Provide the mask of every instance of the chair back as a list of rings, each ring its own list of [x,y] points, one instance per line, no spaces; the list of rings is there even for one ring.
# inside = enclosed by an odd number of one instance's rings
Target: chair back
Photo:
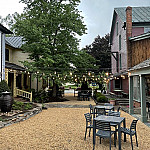
[[[101,120],[97,120],[96,119],[95,124],[96,129],[106,131],[111,131],[110,122],[100,121]]]
[[[92,118],[90,114],[91,113],[86,113],[84,114],[86,121],[86,123],[90,123],[91,125],[92,121]]]
[[[93,107],[90,103],[89,107],[90,109],[90,114],[94,113],[93,112]]]
[[[105,108],[95,108],[96,110],[96,114],[99,115],[106,115],[106,113]]]
[[[117,109],[117,112],[119,112],[121,108],[121,107],[120,105]]]
[[[130,130],[135,130],[136,132],[136,125],[138,120],[133,120],[130,127]]]
[[[120,112],[110,111],[108,112],[108,116],[113,116],[120,117]]]
[[[113,106],[113,104],[108,103],[104,103],[104,106]]]

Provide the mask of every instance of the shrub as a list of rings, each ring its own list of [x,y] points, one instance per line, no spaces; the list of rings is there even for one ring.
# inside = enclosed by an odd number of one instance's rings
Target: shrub
[[[32,108],[32,105],[29,103],[24,103],[20,101],[14,101],[13,105],[12,106],[13,109],[16,110],[25,110],[23,109],[28,110]]]
[[[2,80],[0,83],[0,96],[2,96],[2,92],[8,91],[9,93],[10,91],[10,89],[7,84],[5,80]]]
[[[108,102],[108,100],[104,95],[102,96],[97,97],[97,102],[104,103]]]

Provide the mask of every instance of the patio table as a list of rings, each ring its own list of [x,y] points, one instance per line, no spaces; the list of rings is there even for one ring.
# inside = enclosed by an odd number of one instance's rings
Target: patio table
[[[120,126],[123,121],[123,127],[125,128],[126,127],[125,118],[123,117],[107,116],[105,115],[101,115],[93,119],[93,150],[95,149],[95,140],[96,132],[95,121],[97,120],[109,122],[115,124],[119,125],[118,126],[118,137],[119,143],[118,141],[119,150],[121,150],[121,131]],[[126,140],[126,135],[124,132],[124,143]]]

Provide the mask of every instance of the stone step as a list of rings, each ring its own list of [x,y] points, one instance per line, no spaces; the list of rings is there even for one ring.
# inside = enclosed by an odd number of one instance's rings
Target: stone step
[[[128,103],[119,103],[119,105],[123,105],[126,106],[130,104]]]

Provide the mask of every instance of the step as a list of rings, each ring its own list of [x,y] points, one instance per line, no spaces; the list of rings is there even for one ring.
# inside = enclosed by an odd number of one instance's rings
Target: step
[[[125,105],[126,106],[130,104],[128,103],[119,103],[119,105]]]

